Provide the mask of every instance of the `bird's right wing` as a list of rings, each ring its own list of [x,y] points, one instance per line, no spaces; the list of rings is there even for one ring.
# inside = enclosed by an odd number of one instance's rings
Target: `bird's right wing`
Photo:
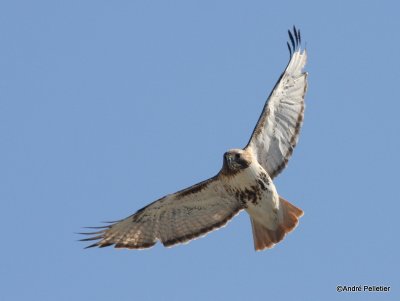
[[[260,163],[272,178],[276,176],[285,168],[297,142],[304,115],[304,101],[307,85],[307,73],[303,72],[307,57],[306,51],[301,49],[300,31],[294,28],[293,33],[289,32],[291,45],[288,43],[290,54],[290,60],[285,70],[276,84],[266,103],[248,144],[245,148],[252,152]]]
[[[172,246],[179,243],[184,243],[196,238],[202,236],[211,231],[219,228],[223,226],[233,217],[240,212],[243,208],[240,202],[228,195],[223,186],[218,176],[210,179],[173,194],[164,197],[139,210],[134,214],[127,218],[105,227],[101,230],[91,233],[81,233],[95,236],[81,240],[83,241],[99,240],[88,247],[104,247],[113,245],[117,248],[141,249],[151,247],[159,240],[166,246]]]

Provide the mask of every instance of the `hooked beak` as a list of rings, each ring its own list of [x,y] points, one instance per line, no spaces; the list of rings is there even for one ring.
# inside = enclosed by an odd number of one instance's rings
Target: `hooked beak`
[[[230,155],[232,154],[226,153],[225,152],[225,156],[224,156],[226,161],[230,166],[233,160],[232,156]]]

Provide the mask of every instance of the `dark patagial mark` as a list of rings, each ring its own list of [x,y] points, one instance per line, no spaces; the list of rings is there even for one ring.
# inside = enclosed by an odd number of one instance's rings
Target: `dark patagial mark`
[[[265,107],[256,126],[256,127],[252,136],[261,134],[261,133],[264,129],[266,121],[270,114],[270,108],[266,107]]]
[[[190,187],[177,192],[175,196],[177,198],[175,199],[180,199],[191,194],[194,194],[199,192],[205,189],[214,179],[215,178],[211,178],[211,179],[206,180]]]
[[[148,215],[143,214],[145,213],[144,212],[140,212],[135,214],[131,217],[131,221],[134,223],[138,223],[142,222],[143,218]]]

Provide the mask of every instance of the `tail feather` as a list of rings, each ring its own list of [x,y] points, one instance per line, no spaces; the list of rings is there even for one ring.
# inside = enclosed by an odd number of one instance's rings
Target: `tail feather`
[[[253,233],[254,245],[256,251],[263,250],[267,248],[271,248],[277,243],[281,241],[287,233],[291,232],[297,226],[299,218],[303,215],[303,211],[299,208],[290,203],[281,197],[280,198],[280,210],[282,210],[282,219],[279,224],[276,228],[272,230],[267,228],[263,225],[252,218],[251,219]]]

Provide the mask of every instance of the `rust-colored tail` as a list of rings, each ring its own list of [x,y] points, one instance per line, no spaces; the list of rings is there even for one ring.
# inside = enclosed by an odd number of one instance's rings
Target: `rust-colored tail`
[[[256,252],[264,249],[273,247],[277,243],[281,241],[287,233],[291,232],[298,224],[298,219],[303,215],[303,211],[290,203],[281,197],[280,198],[280,210],[282,210],[282,218],[278,226],[273,230],[271,230],[259,223],[252,218],[251,219],[253,233],[254,245]]]

